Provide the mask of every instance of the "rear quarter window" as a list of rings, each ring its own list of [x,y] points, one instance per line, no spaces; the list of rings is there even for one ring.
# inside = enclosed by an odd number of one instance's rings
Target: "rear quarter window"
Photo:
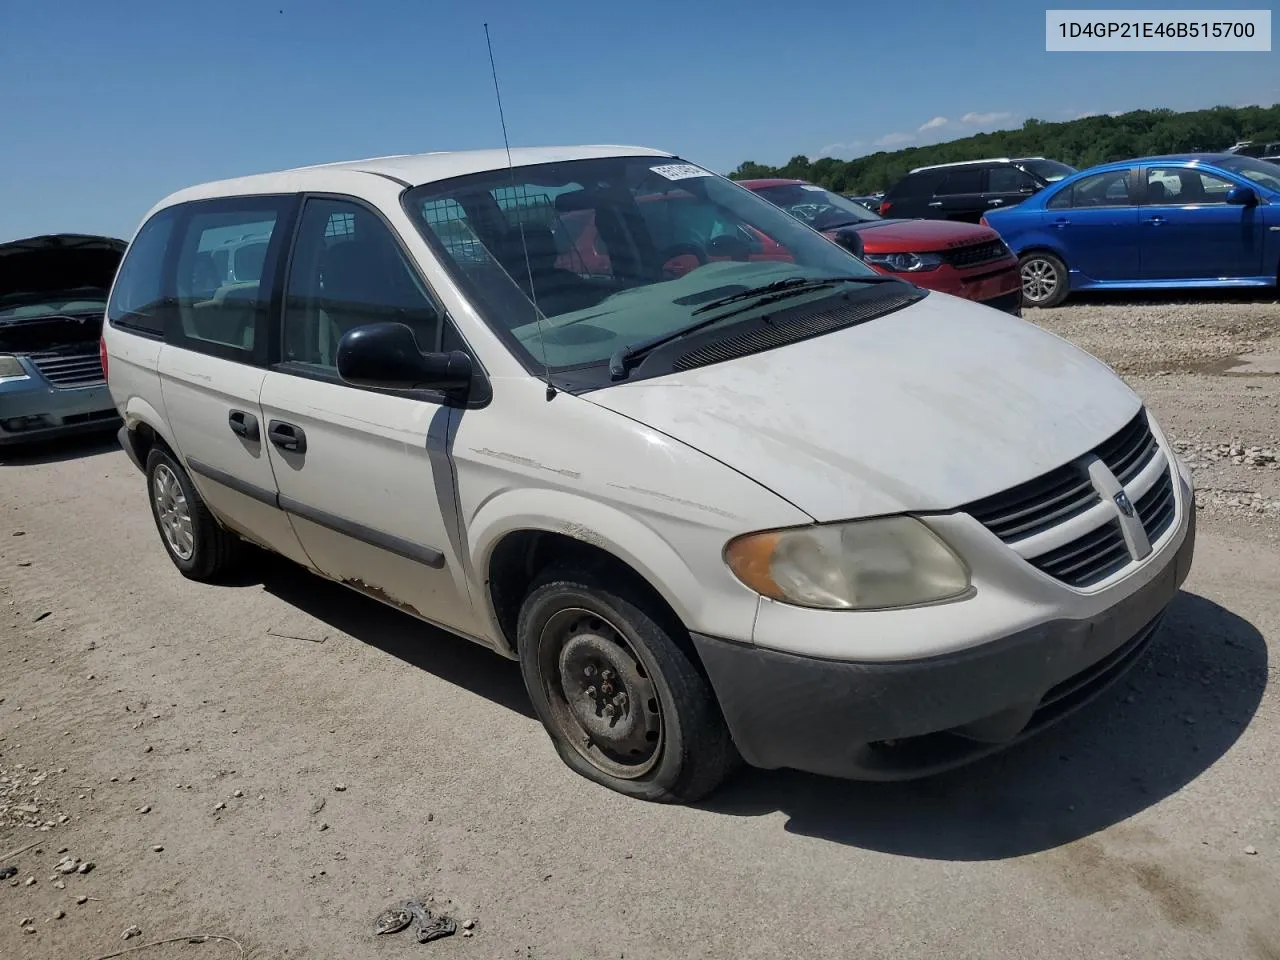
[[[158,337],[163,335],[168,314],[172,306],[172,293],[166,280],[164,266],[177,215],[177,208],[169,208],[156,214],[143,225],[130,245],[118,271],[107,307],[108,322],[114,326]]]

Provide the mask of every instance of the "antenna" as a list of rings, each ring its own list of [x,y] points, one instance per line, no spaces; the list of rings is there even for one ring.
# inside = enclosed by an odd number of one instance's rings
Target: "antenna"
[[[544,318],[542,312],[538,306],[522,214],[518,205],[518,190],[511,153],[490,37],[488,23],[484,22],[484,29],[502,130],[513,194],[513,202],[517,203],[517,224],[519,229],[522,249],[535,321],[538,325],[547,401],[552,400],[556,394],[556,390],[551,380],[542,323]]]

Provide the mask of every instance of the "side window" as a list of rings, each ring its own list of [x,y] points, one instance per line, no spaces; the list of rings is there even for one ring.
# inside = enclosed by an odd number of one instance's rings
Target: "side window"
[[[1161,204],[1188,205],[1223,204],[1226,200],[1226,194],[1234,185],[1229,181],[1213,174],[1190,167],[1153,167],[1147,169],[1147,204]]]
[[[984,187],[985,171],[977,168],[958,168],[948,173],[945,179],[936,190],[936,195],[955,195],[981,193]]]
[[[1129,206],[1133,204],[1129,189],[1131,170],[1119,170],[1106,172],[1083,178],[1075,183],[1073,187],[1058,193],[1050,202],[1049,207],[1069,206],[1079,208]],[[1064,202],[1057,202],[1064,194],[1068,199]]]
[[[178,322],[171,331],[188,348],[234,359],[250,359],[271,298],[271,284],[266,259],[273,237],[292,199],[247,197],[193,203],[186,210],[175,269],[175,304]]]
[[[1024,171],[1014,167],[992,167],[988,172],[988,192],[1009,194],[1027,191],[1034,191],[1037,185],[1034,179]]]
[[[315,198],[305,202],[287,280],[283,328],[282,360],[330,370],[336,369],[336,348],[342,336],[353,328],[379,322],[400,322],[413,329],[420,349],[426,353],[441,349],[441,317],[386,223],[368,208],[349,201]],[[475,241],[461,230],[444,242],[464,246]]]
[[[163,335],[172,298],[165,281],[164,264],[177,213],[174,208],[168,208],[156,214],[141,227],[126,253],[115,280],[107,310],[107,318],[112,325],[159,337]]]
[[[1073,186],[1069,186],[1060,189],[1050,197],[1046,204],[1047,209],[1059,209],[1070,208],[1073,204]]]
[[[1202,198],[1194,202],[1226,204],[1226,194],[1234,187],[1233,183],[1215,175],[1203,171],[1197,174]]]

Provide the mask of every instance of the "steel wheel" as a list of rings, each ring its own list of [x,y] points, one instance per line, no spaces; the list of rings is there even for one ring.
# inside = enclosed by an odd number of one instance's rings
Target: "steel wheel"
[[[171,552],[182,561],[191,560],[195,551],[195,541],[192,521],[185,493],[175,474],[166,464],[160,463],[154,468],[152,491],[161,532]]]
[[[1058,290],[1060,281],[1054,264],[1045,259],[1034,257],[1024,261],[1021,266],[1021,280],[1024,299],[1030,304],[1041,304],[1052,300]]]
[[[541,675],[554,723],[565,740],[591,765],[615,778],[634,779],[647,775],[661,759],[664,742],[663,720],[658,692],[639,658],[620,630],[595,612],[576,607],[559,610],[546,622],[539,647],[542,660]]]

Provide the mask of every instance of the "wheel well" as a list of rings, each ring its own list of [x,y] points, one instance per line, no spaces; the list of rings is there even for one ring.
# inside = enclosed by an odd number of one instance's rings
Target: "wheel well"
[[[668,620],[673,633],[673,639],[683,647],[701,671],[702,665],[679,617],[663,596],[647,579],[628,564],[603,548],[554,532],[534,530],[509,532],[498,544],[489,559],[488,590],[504,638],[511,651],[517,650],[517,624],[521,605],[538,575],[553,563],[567,563],[626,579],[654,603],[653,611]]]
[[[1052,256],[1067,266],[1066,258],[1058,251],[1046,245],[1041,244],[1029,247],[1019,252],[1018,257],[1020,261],[1029,254],[1038,253],[1048,254]]]
[[[139,463],[145,467],[149,455],[154,446],[158,446],[172,455],[173,451],[161,436],[147,423],[140,423],[126,431],[126,436]]]

